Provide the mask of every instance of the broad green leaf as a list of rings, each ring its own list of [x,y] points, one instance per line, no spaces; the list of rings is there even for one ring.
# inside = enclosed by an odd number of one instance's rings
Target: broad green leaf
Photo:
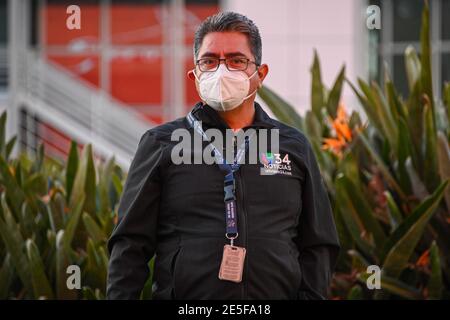
[[[56,298],[62,300],[75,299],[77,298],[77,294],[76,290],[72,290],[68,289],[67,282],[68,275],[67,270],[68,266],[72,264],[70,260],[68,251],[65,243],[67,238],[63,230],[59,230],[56,236]]]
[[[325,100],[324,92],[325,90],[322,81],[321,77],[321,73],[320,62],[316,50],[314,50],[314,57],[313,64],[310,71],[311,71],[312,80],[311,83],[311,105],[312,111],[317,118],[317,119],[321,119],[322,115],[322,108],[325,107]]]
[[[408,45],[405,51],[405,66],[408,83],[410,91],[412,91],[414,86],[416,82],[420,80],[421,72],[421,63],[417,54],[417,53],[412,45]]]
[[[86,229],[88,233],[92,239],[96,244],[105,242],[106,241],[106,237],[102,230],[101,229],[88,213],[84,212],[82,216],[83,222]]]
[[[430,32],[429,17],[430,17],[428,3],[426,0],[424,3],[424,8],[422,12],[422,23],[420,36],[421,50],[421,85],[423,92],[427,95],[430,100],[430,105],[432,113],[432,118],[434,122],[435,119],[434,105],[433,101],[434,97],[432,84],[431,57]]]
[[[398,184],[391,174],[389,170],[386,166],[384,162],[381,158],[373,148],[371,144],[366,138],[363,133],[362,133],[358,135],[358,137],[362,142],[366,149],[377,164],[379,169],[389,184],[399,195],[403,200],[406,200],[406,196],[403,191]]]
[[[358,79],[358,83],[360,88],[361,88],[362,92],[359,92],[357,88],[348,80],[346,81],[350,86],[360,102],[370,122],[377,131],[381,134],[383,134],[383,127],[376,111],[376,104],[371,92],[370,87],[362,79]]]
[[[78,202],[79,203],[82,196],[84,196],[84,210],[95,216],[96,206],[96,175],[92,151],[92,146],[89,144],[84,147],[84,148],[81,160],[75,179],[71,196],[70,203],[70,207],[74,208]]]
[[[322,126],[320,122],[317,117],[316,117],[312,111],[307,111],[305,117],[304,122],[305,126],[305,130],[310,140],[314,140],[319,143],[322,143]]]
[[[431,273],[428,284],[427,289],[428,287],[428,299],[441,299],[443,288],[443,280],[442,276],[441,263],[439,253],[439,249],[434,240],[430,249],[430,255]]]
[[[385,195],[388,207],[389,218],[391,227],[391,231],[395,230],[402,222],[403,221],[403,217],[394,199],[389,191],[385,191],[384,194]]]
[[[432,190],[436,188],[439,182],[439,178],[437,158],[437,135],[431,109],[430,101],[427,98],[424,107],[424,135],[423,142],[424,144],[423,149],[424,167],[426,168],[426,172],[422,173],[422,178],[428,190]]]
[[[443,95],[443,99],[446,106],[447,106],[446,111],[447,119],[450,119],[450,82],[446,82],[444,85]]]
[[[373,235],[375,243],[375,247],[381,249],[384,244],[386,237],[380,223],[376,220],[375,215],[366,199],[365,195],[361,194],[361,192],[357,185],[350,180],[344,175],[337,177],[336,187],[344,188],[348,199],[350,203],[349,209],[354,210],[353,214],[359,217],[365,231],[370,234]]]
[[[6,111],[3,111],[0,117],[0,153],[2,157],[6,159],[6,121],[7,115]]]
[[[367,256],[372,256],[374,249],[375,249],[372,243],[362,237],[363,234],[367,234],[367,232],[357,210],[354,206],[350,199],[348,194],[347,194],[345,186],[342,181],[343,175],[338,175],[335,182],[336,188],[336,200],[339,205],[339,211],[346,226],[353,239],[360,250]]]
[[[379,86],[373,81],[371,88],[373,98],[375,103],[376,111],[378,115],[378,118],[383,129],[384,137],[389,143],[392,149],[397,149],[397,142],[396,138],[398,135],[398,131],[391,109],[386,100]]]
[[[412,144],[407,125],[405,120],[399,117],[398,122],[399,129],[398,132],[397,157],[397,174],[399,183],[402,189],[405,193],[410,194],[411,192],[411,183],[408,172],[406,169],[406,162],[408,158],[417,157],[411,145]]]
[[[12,173],[11,173],[9,165],[1,155],[0,157],[0,177],[5,188],[5,191],[9,200],[8,203],[12,206],[11,209],[16,217],[19,217],[20,212],[21,208],[20,209],[21,204],[25,201],[25,195],[23,191],[20,187]]]
[[[7,253],[3,260],[2,267],[1,265],[0,272],[0,299],[5,299],[9,298],[10,287],[13,281],[14,277],[14,273],[15,269],[11,262],[11,257],[9,253]]]
[[[4,194],[1,197],[2,217],[0,217],[0,237],[3,239],[4,245],[11,257],[11,261],[17,271],[17,273],[22,282],[24,287],[31,293],[32,291],[32,285],[30,279],[30,267],[26,256],[24,252],[24,241],[20,231],[20,227],[16,222],[9,209]]]
[[[77,143],[75,141],[71,141],[71,145],[67,161],[66,174],[66,189],[67,201],[69,201],[74,183],[77,171],[78,171],[79,160]]]
[[[381,289],[385,290],[402,298],[412,300],[419,300],[423,298],[419,290],[411,286],[391,277],[382,274],[380,279]],[[365,285],[370,275],[370,274],[363,272],[358,275],[358,280]]]
[[[412,189],[414,194],[418,199],[422,200],[429,195],[429,192],[428,192],[426,187],[421,180],[413,166],[412,162],[410,158],[409,157],[406,161],[405,166],[407,171],[412,185]]]
[[[266,104],[277,118],[279,120],[287,124],[297,128],[301,130],[303,129],[303,120],[294,108],[288,103],[268,87],[264,86],[258,90],[258,94],[260,97]]]
[[[438,145],[437,148],[437,152],[439,168],[439,172],[441,181],[444,181],[450,179],[450,150],[449,145],[445,136],[442,132],[438,132],[437,137],[438,135],[437,141]],[[447,188],[444,195],[447,208],[450,212],[450,188]]]
[[[340,100],[342,89],[343,84],[345,77],[345,65],[344,65],[338,75],[332,88],[329,93],[327,104],[327,109],[329,114],[333,119],[336,118],[337,114],[337,110]]]
[[[433,194],[420,204],[404,221],[396,230],[387,242],[385,252],[388,252],[383,264],[383,272],[387,275],[394,278],[398,278],[403,270],[406,266],[416,246],[423,234],[423,232],[429,221],[435,212],[438,205],[442,198],[449,181],[447,180],[440,185]]]
[[[46,299],[53,299],[53,294],[50,283],[45,273],[45,267],[40,255],[39,251],[33,240],[29,239],[26,241],[27,254],[30,266],[31,275],[31,279],[34,291],[34,297],[37,299],[45,298]]]
[[[117,194],[120,195],[122,194],[123,190],[123,185],[122,181],[119,176],[115,173],[113,173],[112,177],[112,181]]]
[[[364,300],[363,290],[362,289],[360,285],[354,285],[350,290],[349,294],[347,296],[347,300]]]
[[[18,137],[14,136],[9,141],[6,146],[5,155],[5,159],[8,160],[12,152],[16,142],[17,138]]]
[[[75,207],[71,213],[71,215],[65,228],[64,235],[63,244],[64,248],[67,252],[71,251],[71,244],[75,234],[82,212],[84,205],[84,195],[82,195]]]

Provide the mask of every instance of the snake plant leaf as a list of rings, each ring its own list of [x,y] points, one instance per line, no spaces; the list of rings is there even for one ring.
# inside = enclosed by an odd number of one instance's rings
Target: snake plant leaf
[[[298,129],[303,130],[303,120],[293,107],[282,98],[273,91],[266,86],[264,86],[258,90],[258,95],[266,104],[275,116],[281,121]]]
[[[96,207],[96,172],[94,163],[93,159],[92,146],[89,144],[84,147],[84,148],[80,163],[77,172],[73,186],[69,205],[72,209],[80,202],[82,195],[84,198],[84,210],[93,215],[95,215]]]
[[[346,194],[349,201],[349,208],[353,209],[352,211],[354,215],[359,217],[365,231],[373,236],[375,243],[375,248],[382,248],[386,239],[386,236],[378,220],[376,220],[375,215],[365,197],[355,183],[349,179],[345,175],[341,175],[336,183],[342,188],[345,189]]]
[[[409,86],[409,90],[412,91],[416,82],[420,80],[421,72],[421,63],[416,51],[412,45],[408,45],[406,49],[405,50],[405,66],[408,84]]]
[[[360,252],[352,249],[353,250],[348,250],[348,254],[352,259],[352,270],[356,270],[361,272],[367,270],[367,267],[372,264],[368,262],[364,256],[362,256]]]
[[[102,168],[99,173],[98,186],[99,206],[99,210],[97,210],[97,217],[101,224],[105,224],[109,218],[109,214],[111,211],[112,204],[111,203],[112,197],[110,193],[112,185],[112,176],[114,172],[115,166],[115,162],[114,157],[111,157]]]
[[[450,119],[450,82],[448,82],[444,84],[443,97],[444,102],[447,107],[446,110],[447,115],[447,119]]]
[[[76,290],[70,290],[67,285],[67,276],[68,278],[67,270],[68,266],[72,264],[69,257],[69,251],[65,248],[67,244],[66,236],[64,230],[59,230],[56,236],[56,298],[62,300],[67,300],[76,299],[77,295]]]
[[[358,285],[354,285],[350,290],[348,295],[347,296],[347,300],[364,300],[364,296],[362,287],[361,286],[357,284]]]
[[[8,202],[11,206],[11,210],[12,210],[15,217],[19,217],[20,211],[20,207],[23,202],[25,202],[25,195],[23,191],[20,187],[12,173],[11,173],[9,165],[0,154],[0,177],[5,188],[5,192],[8,198]]]
[[[428,299],[441,299],[443,288],[442,274],[441,263],[439,253],[439,248],[434,240],[430,249],[430,255],[431,273],[428,284],[427,289],[428,287]]]
[[[437,141],[438,145],[437,150],[439,169],[440,179],[443,181],[450,179],[450,149],[446,138],[443,132],[438,132],[437,137],[438,135]],[[445,191],[445,195],[444,195],[447,208],[448,211],[450,211],[450,187]]]
[[[72,140],[71,143],[70,150],[68,156],[66,170],[66,194],[68,203],[71,196],[72,190],[74,183],[77,171],[78,171],[79,159],[78,151],[78,147],[76,142]]]
[[[112,182],[114,186],[115,190],[117,194],[121,195],[123,190],[123,184],[119,176],[114,172],[112,175]]]
[[[13,149],[15,145],[17,139],[16,135],[9,140],[9,141],[6,146],[5,155],[5,160],[9,160],[10,157]]]
[[[95,221],[88,213],[84,212],[82,216],[83,222],[86,229],[88,233],[91,238],[96,244],[100,243],[105,242],[107,237],[106,236],[98,225]]]
[[[316,50],[314,50],[314,58],[312,66],[310,71],[312,79],[311,86],[311,107],[312,111],[317,118],[317,119],[321,119],[322,115],[322,109],[325,105],[326,98],[324,93],[325,89],[321,77],[321,70],[319,58]]]
[[[387,102],[385,97],[382,92],[379,86],[373,81],[371,88],[373,98],[375,103],[376,111],[380,123],[383,129],[385,139],[390,143],[391,148],[396,149],[397,147],[397,143],[398,129],[390,107]]]
[[[370,155],[377,164],[382,174],[391,187],[394,189],[403,200],[406,200],[407,198],[404,192],[400,187],[397,182],[392,175],[382,159],[374,149],[372,145],[371,144],[364,135],[363,133],[362,133],[358,135],[358,139],[360,139],[365,147],[365,148],[369,153]]]
[[[406,122],[403,118],[398,118],[398,133],[397,156],[397,170],[398,182],[402,189],[406,194],[410,194],[412,190],[408,172],[406,168],[406,162],[408,158],[416,158],[416,154],[411,146],[411,139]]]
[[[431,196],[424,201],[417,207],[413,211],[396,230],[389,239],[384,250],[387,254],[383,264],[383,272],[387,275],[394,278],[398,278],[403,270],[406,266],[417,244],[421,238],[424,230],[439,204],[442,198],[449,181],[447,180],[440,185]]]
[[[0,117],[0,155],[4,157],[6,160],[6,144],[7,146],[6,139],[6,123],[7,115],[6,111],[3,111]]]
[[[439,180],[437,152],[437,134],[433,117],[431,103],[430,99],[425,99],[424,112],[423,114],[424,118],[424,126],[423,151],[424,165],[427,169],[426,173],[422,173],[422,179],[425,183],[428,190],[433,190],[437,187]]]
[[[9,253],[6,253],[2,265],[0,269],[0,299],[5,299],[9,298],[10,291],[10,287],[14,279],[14,271],[15,271],[14,267],[11,262],[11,257]]]
[[[416,82],[416,83],[407,101],[408,117],[407,121],[408,129],[411,140],[417,142],[422,141],[423,137],[423,111],[422,96],[421,91],[420,82]],[[420,171],[423,167],[421,143],[414,143],[411,145],[417,157],[413,159],[415,167]]]
[[[361,104],[367,117],[368,117],[369,121],[378,132],[383,135],[383,127],[376,111],[375,101],[370,88],[368,84],[364,81],[358,77],[358,84],[361,90],[361,92],[353,85],[351,81],[347,80],[347,82],[357,97]]]
[[[381,289],[396,295],[402,298],[410,300],[418,300],[423,299],[423,297],[419,290],[403,282],[392,277],[386,275],[382,273],[380,281]],[[371,275],[365,272],[360,272],[357,277],[358,281],[359,281],[365,285],[367,281],[370,276]]]
[[[388,209],[389,218],[391,229],[391,231],[395,230],[402,222],[403,221],[403,217],[400,210],[397,205],[392,195],[389,191],[385,191],[384,194],[386,198]]]
[[[343,83],[345,79],[345,64],[341,69],[338,75],[332,88],[329,93],[327,103],[327,110],[329,114],[333,119],[336,118],[337,114],[337,109],[340,101],[343,84]]]
[[[336,179],[335,183],[336,187],[336,200],[340,205],[339,211],[345,224],[355,243],[362,252],[367,256],[372,256],[375,249],[373,243],[366,239],[361,236],[368,233],[358,213],[358,211],[350,199],[343,181],[344,177],[342,174],[339,174]]]
[[[27,258],[24,252],[24,241],[21,232],[20,227],[15,220],[6,202],[5,194],[3,193],[1,196],[2,217],[0,217],[0,236],[3,240],[3,242],[7,251],[11,257],[11,261],[15,268],[19,277],[22,282],[24,287],[31,293],[33,289],[30,279],[30,270]]]
[[[72,241],[74,237],[82,212],[84,205],[84,201],[85,197],[84,194],[83,194],[76,205],[72,212],[65,228],[63,241],[62,244],[64,249],[68,252],[72,251],[71,247]]]
[[[432,113],[432,118],[435,122],[435,114],[433,98],[434,97],[433,90],[432,82],[431,59],[430,30],[429,15],[429,6],[427,0],[424,3],[424,8],[422,12],[422,21],[420,37],[421,49],[421,86],[424,93],[429,97],[430,101],[430,105]]]
[[[429,193],[426,187],[418,175],[414,167],[410,158],[409,157],[406,161],[405,166],[409,176],[410,182],[411,180],[412,188],[413,192],[416,197],[421,200],[425,199],[429,194]]]
[[[50,283],[45,273],[45,267],[40,255],[39,251],[33,240],[29,239],[26,242],[27,254],[29,262],[31,274],[31,279],[34,291],[34,297],[36,298],[53,299],[54,296],[52,290]]]
[[[402,99],[400,99],[399,95],[396,90],[392,81],[390,79],[386,81],[385,86],[385,90],[388,104],[394,116],[394,120],[399,121],[397,120],[402,119],[406,121],[408,116],[408,112],[405,104]]]

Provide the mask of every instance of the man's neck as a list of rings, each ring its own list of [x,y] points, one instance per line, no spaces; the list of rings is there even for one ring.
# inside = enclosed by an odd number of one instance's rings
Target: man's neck
[[[234,132],[244,127],[251,125],[253,122],[255,113],[254,102],[253,100],[248,100],[238,107],[232,110],[228,111],[219,111],[218,113],[220,116],[228,125]]]

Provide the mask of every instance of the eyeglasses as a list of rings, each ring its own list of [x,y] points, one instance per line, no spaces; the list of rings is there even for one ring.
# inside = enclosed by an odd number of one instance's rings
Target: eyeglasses
[[[224,61],[226,66],[229,71],[243,71],[247,69],[249,63],[255,64],[257,66],[259,65],[254,62],[249,60],[249,59],[241,57],[232,57],[230,58],[221,59],[217,58],[203,58],[196,61],[196,64],[202,72],[212,72],[217,71],[222,60]]]

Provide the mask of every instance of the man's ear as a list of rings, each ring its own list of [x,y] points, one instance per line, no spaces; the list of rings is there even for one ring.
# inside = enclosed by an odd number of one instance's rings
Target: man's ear
[[[191,80],[195,81],[195,74],[194,76],[195,69],[191,70],[190,69],[187,73],[187,77]]]
[[[260,79],[260,87],[261,87],[263,82],[269,71],[269,68],[267,64],[262,64],[258,69],[258,75]]]

